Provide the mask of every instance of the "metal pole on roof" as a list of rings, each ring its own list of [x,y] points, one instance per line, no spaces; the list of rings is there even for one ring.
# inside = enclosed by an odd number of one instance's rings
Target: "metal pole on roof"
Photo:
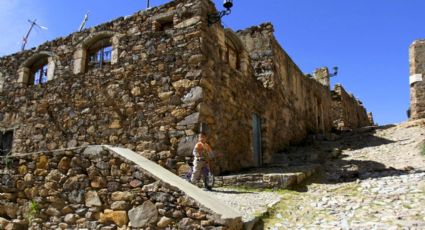
[[[89,10],[85,15],[83,20],[79,28],[79,31],[82,31],[85,27],[87,20],[88,22]]]
[[[43,26],[41,26],[36,23],[36,19],[32,21],[30,20],[27,21],[31,23],[31,25],[27,33],[24,37],[22,43],[22,45],[21,50],[24,51],[25,49],[25,47],[28,41],[29,36],[31,32],[35,26],[39,27],[39,28],[47,30],[49,28],[47,28]]]

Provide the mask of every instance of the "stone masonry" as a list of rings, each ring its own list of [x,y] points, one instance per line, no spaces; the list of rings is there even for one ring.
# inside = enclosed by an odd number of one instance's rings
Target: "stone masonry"
[[[369,115],[362,105],[362,102],[356,99],[353,94],[348,94],[345,90],[340,84],[336,84],[332,93],[332,99],[333,97],[332,105],[332,109],[334,120],[333,127],[339,130],[344,130],[373,125],[373,119],[371,115]]]
[[[328,86],[301,71],[279,44],[273,34],[273,26],[268,23],[235,32],[223,28],[220,24],[208,25],[207,15],[217,10],[210,0],[175,0],[164,5],[111,21],[43,44],[36,48],[0,58],[0,130],[13,131],[12,154],[27,153],[99,144],[117,145],[134,150],[174,172],[178,172],[190,155],[198,132],[207,132],[213,148],[224,155],[217,163],[216,171],[236,171],[240,169],[270,163],[273,154],[303,139],[309,134],[330,132],[338,118],[331,112],[333,107],[332,96]],[[111,46],[111,61],[100,68],[91,66],[89,61],[90,51],[103,41]],[[47,64],[46,83],[31,85],[32,67],[41,62]],[[353,123],[336,123],[354,128],[369,124],[366,117],[348,113],[345,118]],[[344,105],[352,110],[363,111],[361,104],[355,102]]]
[[[231,230],[241,229],[241,222],[225,220],[221,219],[218,215],[201,206],[193,199],[177,188],[164,183],[160,180],[134,163],[101,146],[90,146],[86,148],[79,148],[34,154],[8,157],[0,162],[0,229],[118,229],[192,229],[223,229]]]
[[[418,119],[425,118],[425,75],[424,77],[425,71],[425,40],[416,40],[410,47],[410,105],[410,119]]]

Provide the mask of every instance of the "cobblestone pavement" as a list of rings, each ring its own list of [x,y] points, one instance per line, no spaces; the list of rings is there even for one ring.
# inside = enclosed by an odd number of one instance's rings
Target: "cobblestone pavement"
[[[265,229],[362,229],[425,229],[425,173],[412,173],[412,174],[388,176],[368,179],[360,181],[337,184],[311,184],[307,193],[301,192],[289,192],[283,195],[282,202],[278,205],[270,218],[265,221]]]
[[[323,176],[297,191],[288,191],[281,193],[282,201],[274,207],[269,216],[264,219],[264,229],[276,230],[281,229],[425,229],[425,157],[420,153],[425,143],[425,120],[413,123],[407,123],[396,126],[380,128],[372,132],[351,133],[331,143],[326,144],[342,149],[341,157],[323,164]]]
[[[311,147],[303,146],[301,151],[312,152],[323,151],[328,152],[332,149],[341,149],[341,157],[322,163],[322,173],[308,184],[294,191],[288,190],[281,190],[277,191],[234,188],[216,188],[210,193],[217,198],[242,214],[244,222],[254,222],[260,217],[264,223],[263,227],[257,227],[253,229],[267,229],[271,230],[290,229],[418,229],[425,229],[425,156],[421,155],[421,149],[425,142],[425,120],[417,122],[410,122],[395,126],[382,127],[371,131],[361,131],[343,134],[334,140],[321,143],[314,143]]]

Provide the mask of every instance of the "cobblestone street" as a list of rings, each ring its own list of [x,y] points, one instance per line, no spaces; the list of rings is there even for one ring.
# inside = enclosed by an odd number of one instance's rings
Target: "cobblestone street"
[[[351,134],[329,144],[343,148],[340,158],[324,163],[323,176],[318,178],[297,191],[288,191],[283,193],[282,200],[270,213],[264,221],[264,229],[276,230],[281,229],[425,229],[425,156],[421,153],[424,143],[425,136],[424,121],[412,123],[406,123],[396,126],[391,126],[379,128],[375,131]]]
[[[212,194],[243,214],[245,221],[252,221],[261,217],[264,225],[258,226],[254,229],[268,229],[272,230],[289,229],[425,229],[425,156],[421,153],[425,142],[425,120],[410,122],[395,126],[380,127],[375,130],[359,131],[340,135],[336,140],[319,143],[322,152],[330,148],[341,149],[341,155],[333,160],[326,161],[322,166],[322,173],[294,191],[284,190],[273,191],[227,189],[219,188]],[[304,152],[317,152],[318,142],[314,145],[301,147]]]
[[[425,184],[425,173],[413,173],[404,175],[382,175],[382,177],[353,182],[332,185],[326,184],[311,184],[307,193],[299,192],[289,192],[283,195],[282,202],[277,206],[272,218],[266,221],[265,229],[425,229]]]

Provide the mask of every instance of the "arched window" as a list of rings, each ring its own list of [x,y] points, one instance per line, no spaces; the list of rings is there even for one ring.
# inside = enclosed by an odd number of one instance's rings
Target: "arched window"
[[[225,34],[225,60],[230,66],[232,68],[239,71],[246,72],[248,68],[248,60],[246,52],[242,42],[239,38],[232,30],[228,29],[226,29]]]
[[[89,69],[96,68],[100,68],[106,65],[112,65],[118,62],[118,52],[119,38],[124,36],[110,31],[102,31],[91,34],[87,37],[77,46],[77,50],[74,52],[73,65],[73,70],[74,74],[78,74],[86,72]]]
[[[88,60],[87,61],[88,68],[96,67],[101,68],[105,65],[107,65],[111,63],[112,57],[112,49],[113,51],[111,40],[110,38],[105,38],[107,39],[102,39],[96,42],[88,48],[87,53]]]
[[[18,73],[19,71],[19,82],[25,85],[39,85],[47,83],[49,81],[54,79],[55,62],[52,53],[43,51],[42,52],[35,54],[31,57],[26,60],[20,67]]]
[[[39,85],[44,84],[47,82],[48,78],[47,79],[48,65],[48,61],[47,57],[44,57],[34,63],[30,68],[30,74],[28,80],[28,85]]]

